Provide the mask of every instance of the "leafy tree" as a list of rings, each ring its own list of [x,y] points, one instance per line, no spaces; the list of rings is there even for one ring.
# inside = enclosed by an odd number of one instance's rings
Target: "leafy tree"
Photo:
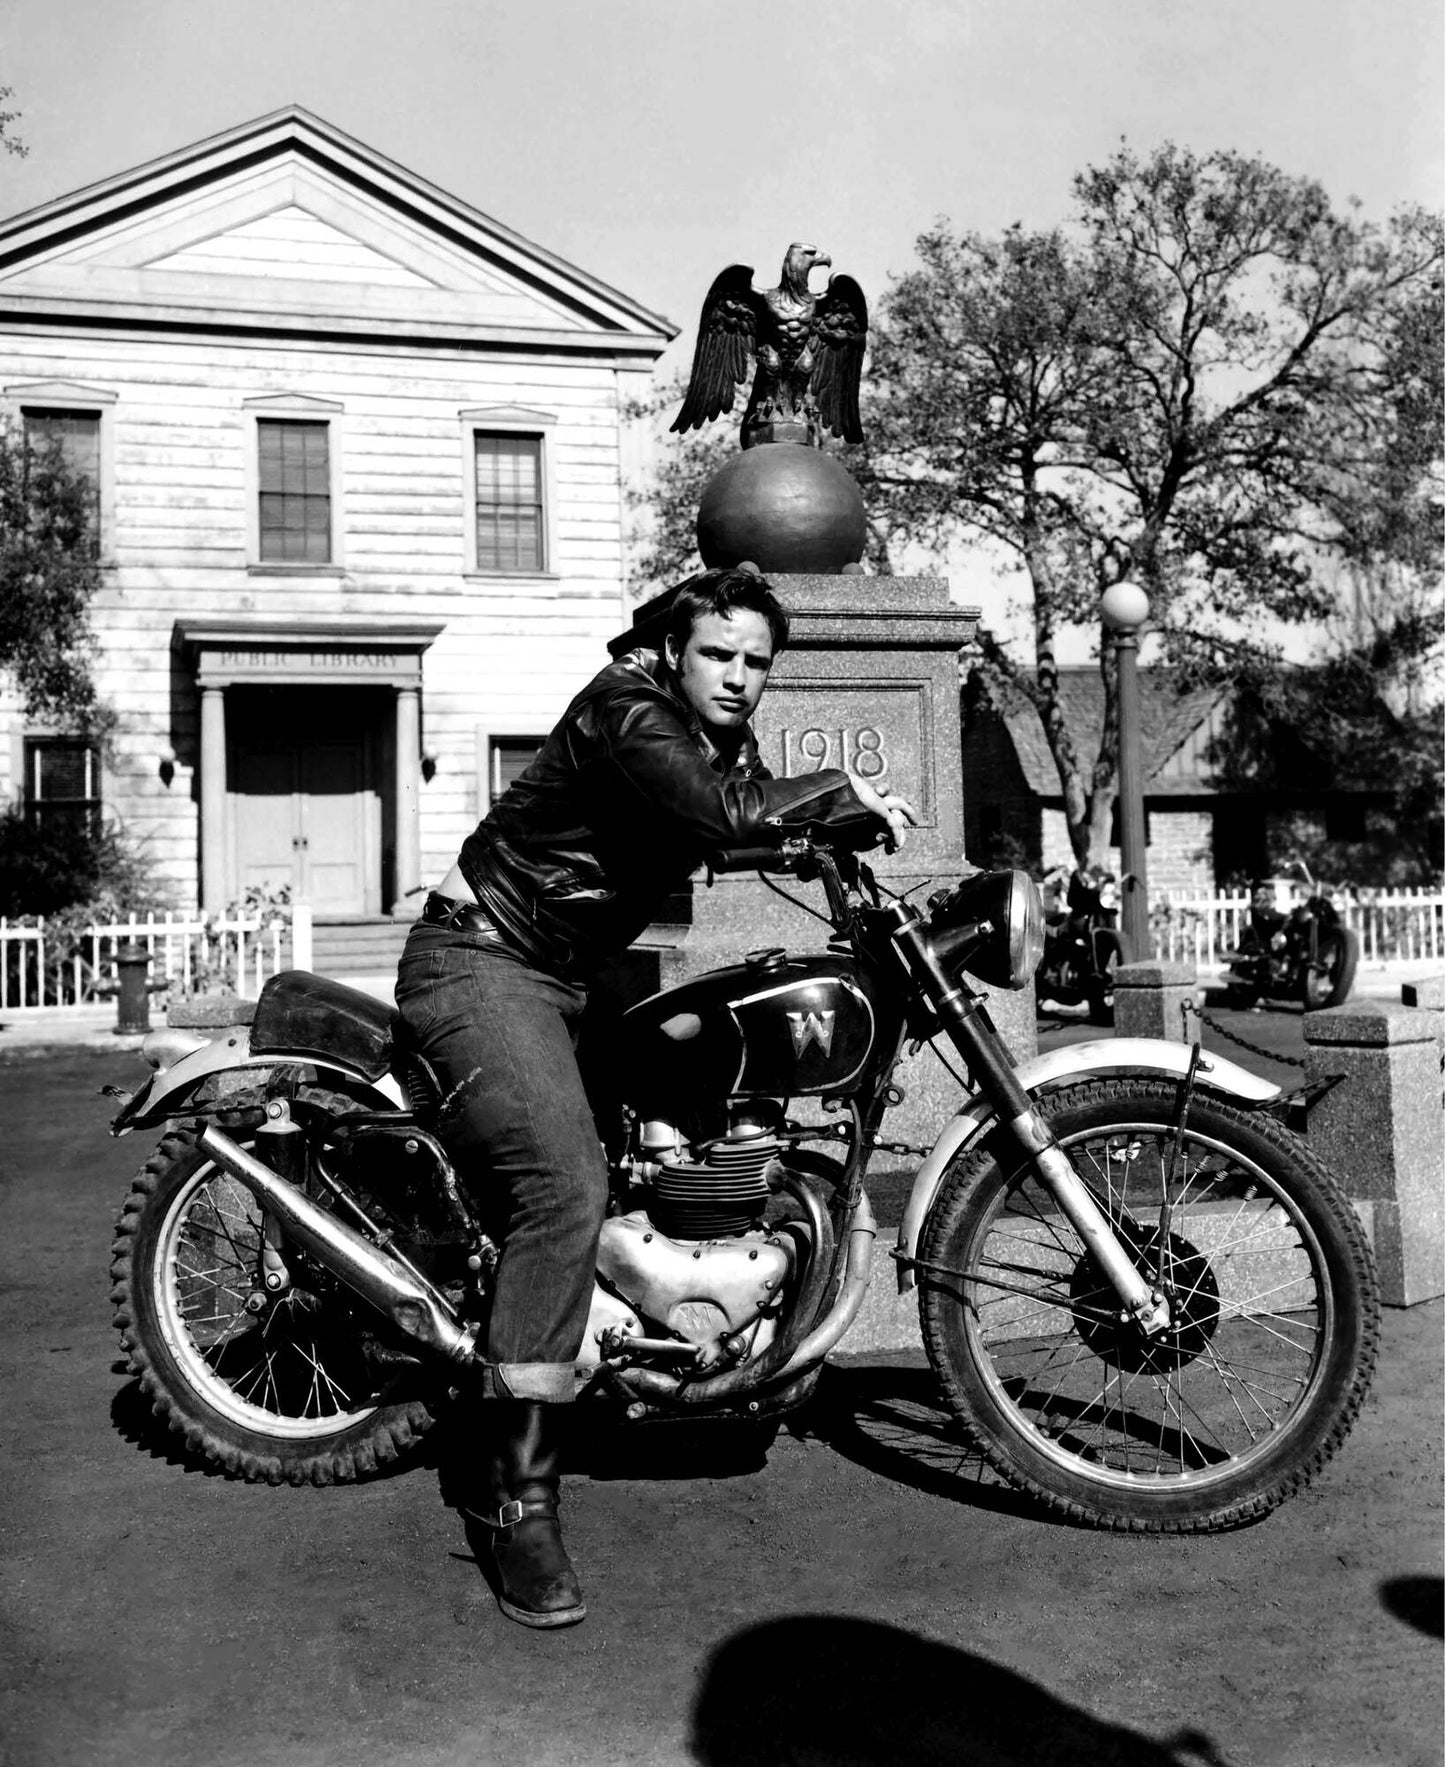
[[[1236,683],[1222,734],[1211,755],[1222,780],[1237,790],[1298,798],[1302,782],[1322,794],[1338,787],[1355,791],[1364,806],[1357,828],[1333,836],[1310,816],[1296,818],[1286,835],[1288,849],[1270,853],[1273,865],[1297,854],[1330,881],[1387,885],[1421,885],[1437,880],[1445,863],[1445,715],[1439,695],[1417,692],[1422,663],[1438,657],[1442,632],[1438,611],[1422,619],[1413,613],[1310,668],[1251,669]]]
[[[87,818],[47,815],[36,820],[19,804],[0,809],[0,916],[15,918],[39,915],[49,917],[79,906],[87,917],[101,919],[170,906],[168,892],[156,882],[154,860],[117,825]]]
[[[1098,626],[1097,595],[1125,561],[1148,592],[1166,657],[1190,671],[1232,675],[1269,657],[1276,622],[1325,622],[1335,607],[1332,559],[1368,582],[1384,616],[1429,581],[1438,560],[1440,409],[1442,219],[1412,209],[1379,226],[1332,207],[1320,185],[1234,152],[1199,155],[1169,144],[1144,157],[1126,147],[1074,180],[1075,216],[1067,227],[986,238],[938,223],[917,240],[918,265],[895,282],[877,313],[864,385],[865,447],[849,460],[871,510],[870,558],[883,571],[903,562],[906,548],[985,540],[1029,589],[1032,654],[1020,658],[981,633],[984,679],[1010,678],[1036,705],[1059,772],[1071,842],[1081,863],[1106,844],[1117,787],[1118,719],[1112,647],[1100,645],[1106,712],[1098,754],[1085,756],[1066,718],[1054,655],[1061,632]],[[664,469],[652,563],[681,564],[702,474],[675,455]]]
[[[30,149],[19,136],[13,133],[12,126],[19,121],[19,111],[0,109],[0,149],[15,157],[27,157]],[[0,106],[14,97],[13,89],[7,86],[0,86]]]
[[[100,582],[93,514],[95,490],[86,476],[73,470],[57,438],[36,447],[17,425],[0,423],[0,667],[11,672],[31,715],[73,730],[96,731],[108,720],[97,696],[92,673],[93,641],[88,609]]]
[[[920,263],[886,297],[872,368],[870,465],[875,497],[893,506],[896,527],[917,542],[981,535],[1008,553],[1032,590],[1033,672],[986,640],[988,666],[1012,677],[1036,704],[1059,770],[1071,842],[1081,863],[1105,843],[1117,787],[1118,720],[1111,647],[1100,645],[1107,710],[1099,752],[1087,766],[1066,723],[1053,658],[1060,630],[1097,622],[1096,600],[1124,545],[1171,660],[1228,674],[1269,654],[1269,622],[1324,620],[1334,604],[1323,560],[1332,550],[1361,564],[1421,564],[1428,552],[1424,478],[1439,454],[1438,427],[1410,428],[1431,396],[1431,350],[1440,357],[1441,218],[1403,212],[1382,229],[1332,209],[1320,186],[1232,152],[1200,156],[1168,144],[1144,159],[1127,148],[1076,178],[1077,221],[1070,229],[987,240],[939,225],[918,240]]]

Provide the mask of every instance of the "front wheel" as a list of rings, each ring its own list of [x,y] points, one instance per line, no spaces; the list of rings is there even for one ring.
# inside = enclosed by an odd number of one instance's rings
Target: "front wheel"
[[[112,1262],[114,1316],[129,1360],[155,1410],[192,1450],[246,1480],[325,1484],[357,1478],[393,1460],[434,1421],[430,1403],[396,1395],[397,1378],[368,1349],[366,1309],[288,1245],[291,1281],[281,1300],[268,1300],[255,1284],[263,1230],[263,1214],[252,1193],[201,1153],[192,1130],[169,1133],[137,1176],[117,1223]]]
[[[978,1450],[1005,1479],[1073,1520],[1099,1528],[1165,1533],[1211,1532],[1261,1517],[1308,1482],[1341,1445],[1366,1395],[1376,1354],[1380,1309],[1372,1258],[1352,1209],[1318,1159],[1278,1122],[1196,1093],[1174,1157],[1178,1088],[1165,1081],[1109,1080],[1069,1088],[1039,1101],[1039,1108],[1146,1279],[1169,1296],[1172,1325],[1153,1339],[1120,1317],[1120,1302],[1044,1184],[1000,1133],[961,1154],[943,1186],[923,1237],[921,1311],[925,1345],[949,1405]]]

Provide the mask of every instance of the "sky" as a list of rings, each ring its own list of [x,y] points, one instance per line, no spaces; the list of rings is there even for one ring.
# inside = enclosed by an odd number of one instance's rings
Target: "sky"
[[[1073,174],[1108,157],[1122,136],[1144,151],[1164,140],[1260,153],[1289,172],[1316,176],[1337,201],[1354,195],[1377,218],[1406,200],[1440,206],[1445,182],[1445,13],[1435,0],[966,0],[341,0],[6,0],[0,11],[0,84],[11,87],[28,158],[0,157],[0,213],[13,214],[294,102],[690,330],[712,276],[729,262],[748,262],[770,286],[792,239],[815,242],[875,300],[912,259],[913,241],[938,215],[982,232],[1065,219]],[[665,369],[691,347],[685,336],[670,350]]]
[[[1122,137],[1143,153],[1162,142],[1259,154],[1381,220],[1400,204],[1445,201],[1445,10],[1438,0],[803,0],[5,0],[0,10],[0,78],[29,156],[0,156],[0,214],[11,215],[294,102],[683,327],[660,370],[685,371],[700,302],[719,269],[743,261],[771,287],[790,241],[808,239],[859,280],[873,303],[912,261],[914,239],[939,216],[972,231],[1050,226],[1067,218],[1073,175],[1110,157]]]

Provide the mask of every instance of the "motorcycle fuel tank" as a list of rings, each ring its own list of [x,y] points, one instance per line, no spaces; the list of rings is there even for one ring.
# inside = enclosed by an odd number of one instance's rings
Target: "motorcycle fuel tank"
[[[695,1097],[761,1096],[780,1097],[851,1092],[871,1078],[878,1062],[893,1058],[898,1026],[884,1024],[870,980],[844,955],[824,954],[790,957],[780,949],[752,953],[744,963],[708,973],[642,1001],[625,1014],[630,1056],[647,1090],[664,1095],[676,1088]]]

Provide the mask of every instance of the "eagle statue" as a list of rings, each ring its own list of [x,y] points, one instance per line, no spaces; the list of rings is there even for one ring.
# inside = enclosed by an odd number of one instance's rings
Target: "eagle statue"
[[[763,292],[753,288],[751,266],[732,265],[716,277],[703,304],[690,380],[684,402],[670,429],[677,433],[700,427],[733,409],[737,387],[746,379],[749,357],[756,358],[756,371],[741,431],[743,449],[764,441],[805,439],[816,446],[824,432],[850,442],[862,441],[858,395],[868,319],[864,293],[852,276],[832,275],[823,294],[812,294],[808,281],[811,270],[832,260],[809,244],[793,243],[786,252],[779,286]]]

